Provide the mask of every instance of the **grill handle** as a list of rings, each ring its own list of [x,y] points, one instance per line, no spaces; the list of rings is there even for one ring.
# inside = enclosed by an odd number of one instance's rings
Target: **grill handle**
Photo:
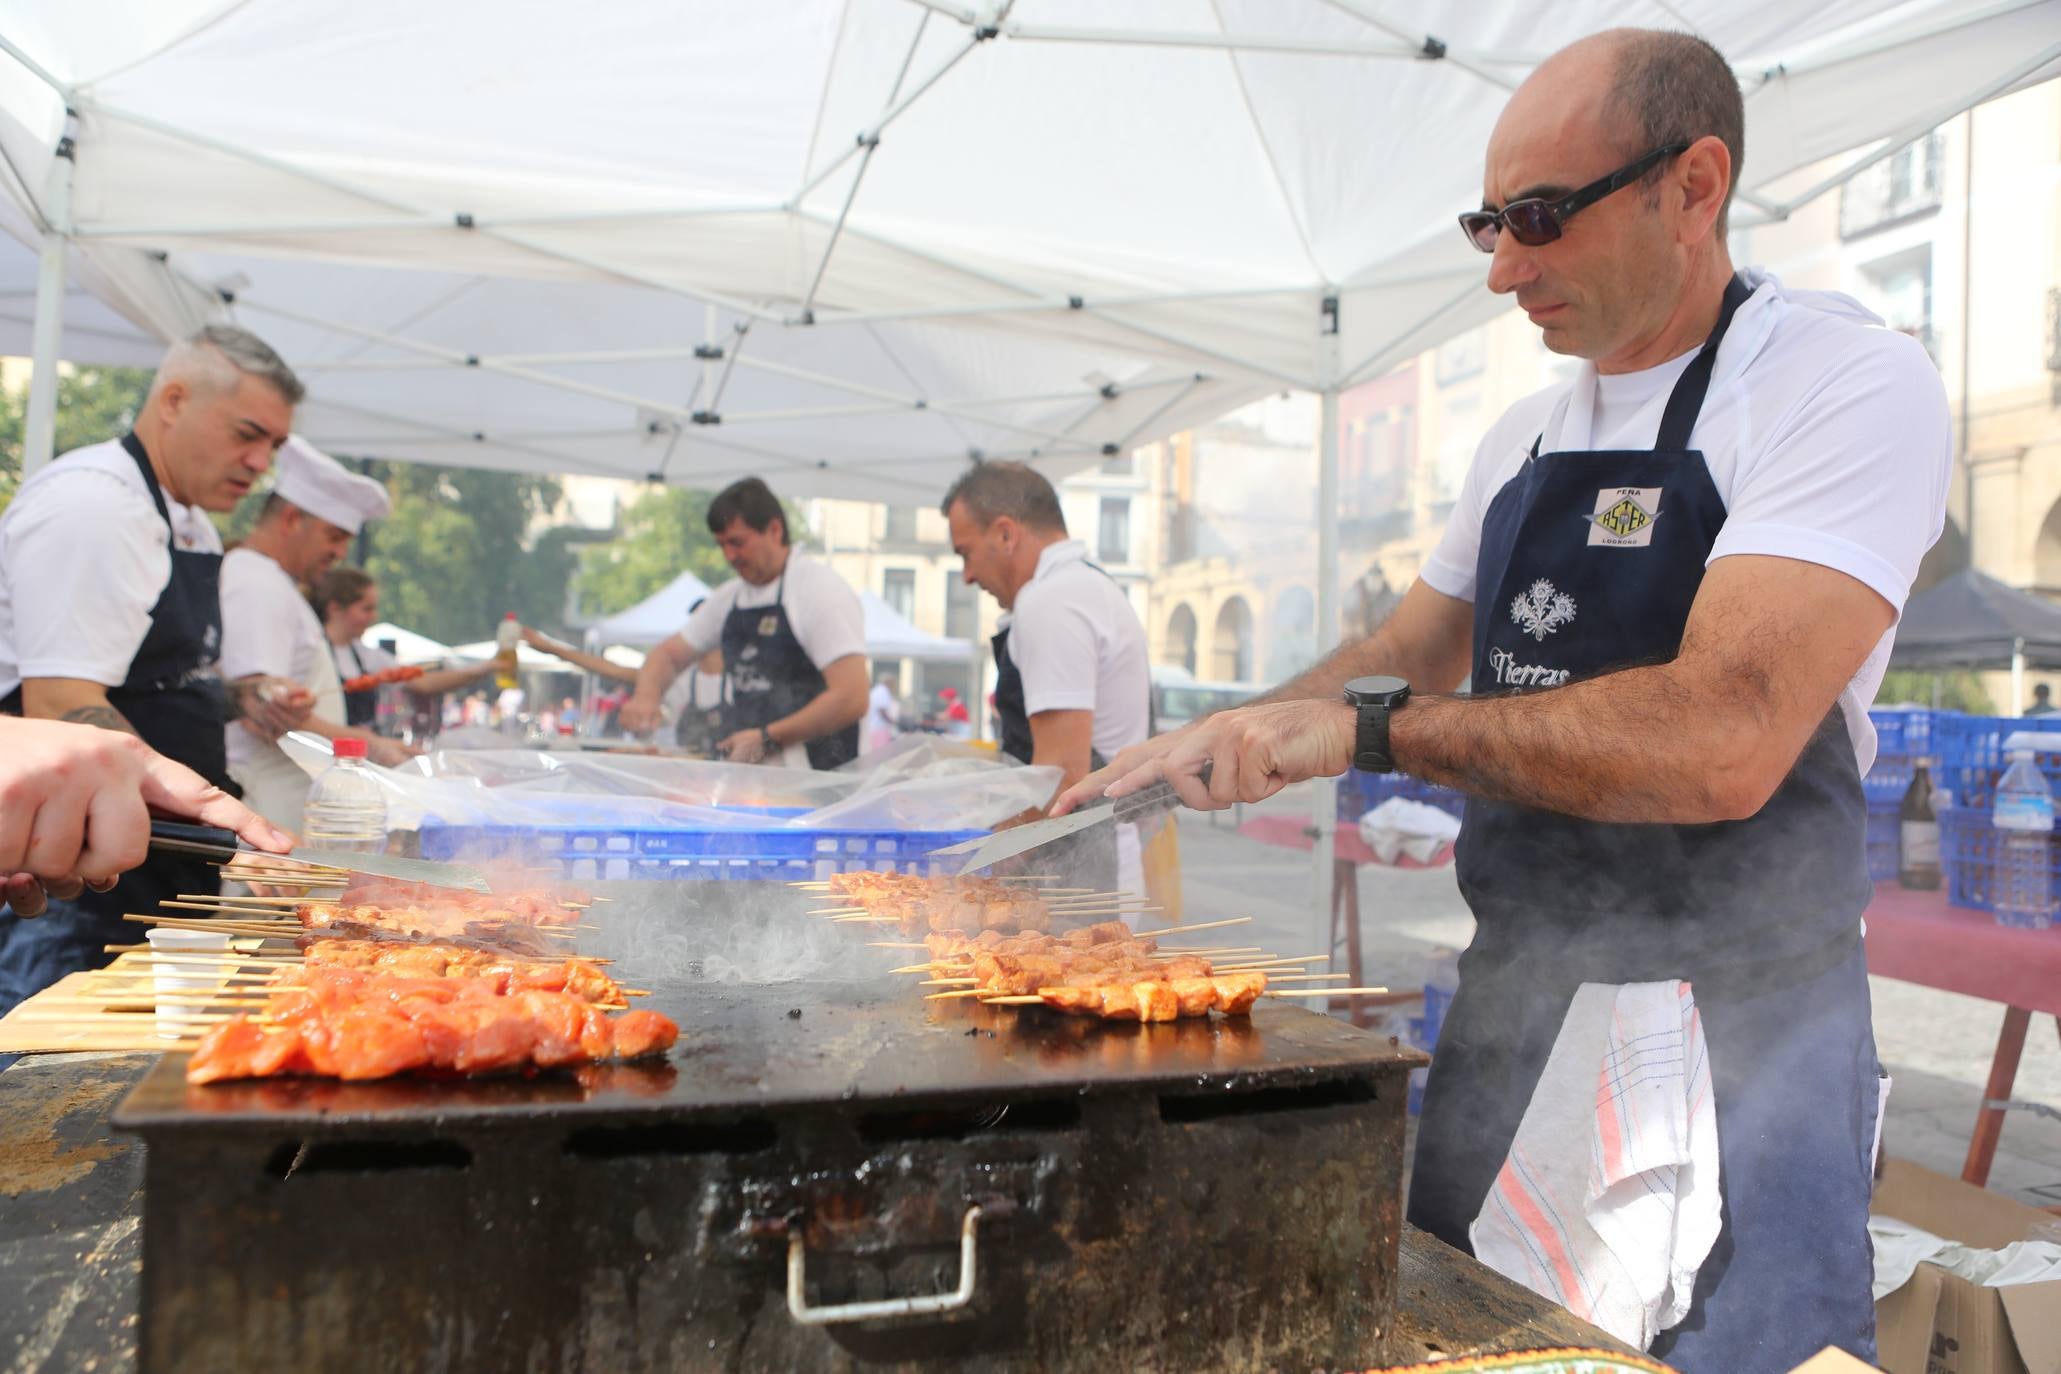
[[[982,1213],[981,1205],[969,1205],[962,1221],[960,1240],[960,1273],[957,1287],[949,1293],[813,1307],[806,1302],[804,1284],[806,1245],[800,1228],[790,1228],[788,1240],[787,1303],[791,1317],[798,1325],[811,1326],[842,1324],[882,1318],[937,1314],[956,1310],[970,1304],[976,1285],[976,1224]]]

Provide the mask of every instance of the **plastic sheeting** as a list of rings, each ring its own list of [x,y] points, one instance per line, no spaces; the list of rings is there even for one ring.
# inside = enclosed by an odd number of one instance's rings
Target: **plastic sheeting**
[[[613,826],[627,828],[939,830],[985,829],[1051,799],[1058,786],[1058,769],[1024,766],[988,751],[944,741],[923,741],[829,772],[628,754],[503,749],[434,751],[395,769],[368,766],[386,793],[389,829],[414,830],[424,825]],[[288,736],[283,747],[312,778],[332,762],[327,741],[303,732]]]

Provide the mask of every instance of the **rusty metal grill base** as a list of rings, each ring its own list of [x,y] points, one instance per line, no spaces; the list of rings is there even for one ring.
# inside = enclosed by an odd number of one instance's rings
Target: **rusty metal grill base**
[[[1060,1370],[1331,1369],[1378,1365],[1395,1302],[1407,1050],[1300,1010],[1264,1005],[1249,1025],[1104,1026],[984,1009],[875,1009],[892,1063],[855,1064],[846,1091],[811,1096],[723,1082],[722,1073],[756,1056],[774,1067],[807,1041],[775,989],[737,993],[722,1021],[733,1043],[653,1071],[627,1067],[523,1082],[366,1085],[281,1083],[187,1090],[172,1057],[140,1087],[117,1119],[147,1138],[141,1362],[144,1371],[249,1369],[609,1371],[888,1369]],[[978,1205],[976,1283],[963,1309],[922,1316],[803,1326],[787,1308],[790,1235],[804,1240],[804,1299],[810,1307],[950,1292],[960,1280],[962,1218]],[[816,1035],[838,1042],[836,1017],[812,1004]]]

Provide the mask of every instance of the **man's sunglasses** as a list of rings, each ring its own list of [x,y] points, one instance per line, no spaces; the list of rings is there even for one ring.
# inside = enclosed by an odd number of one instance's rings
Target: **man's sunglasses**
[[[1484,253],[1494,253],[1501,230],[1507,229],[1520,244],[1534,248],[1560,239],[1564,223],[1579,211],[1622,188],[1635,182],[1654,166],[1687,150],[1689,143],[1676,143],[1657,149],[1555,202],[1534,196],[1514,201],[1497,211],[1483,210],[1464,212],[1457,217],[1470,244]]]

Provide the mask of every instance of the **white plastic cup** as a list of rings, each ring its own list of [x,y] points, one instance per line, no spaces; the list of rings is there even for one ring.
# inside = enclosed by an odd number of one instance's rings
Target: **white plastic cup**
[[[199,1014],[205,1004],[192,998],[222,990],[235,966],[234,959],[212,960],[202,957],[209,952],[231,950],[228,934],[171,927],[152,927],[145,934],[153,953],[153,990],[158,999],[174,994],[182,1000],[158,1003],[156,1014],[157,1035],[165,1039],[179,1039],[206,1028],[211,1019]]]

